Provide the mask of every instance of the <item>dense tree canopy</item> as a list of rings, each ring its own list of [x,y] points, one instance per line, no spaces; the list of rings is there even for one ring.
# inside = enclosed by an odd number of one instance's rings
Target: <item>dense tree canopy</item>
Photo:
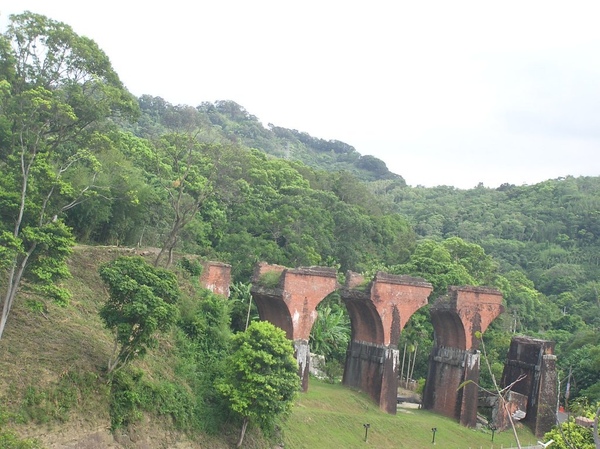
[[[173,273],[162,268],[152,267],[139,256],[122,256],[100,267],[100,276],[107,286],[110,296],[100,310],[100,315],[105,325],[115,333],[115,349],[108,364],[108,372],[124,366],[136,357],[144,356],[148,348],[155,344],[157,332],[166,330],[177,320],[177,309],[175,305],[180,296],[177,280]]]
[[[23,280],[27,279],[41,286],[46,293],[64,302],[68,294],[55,286],[55,281],[67,275],[64,259],[68,256],[72,242],[70,230],[63,223],[64,213],[96,193],[95,179],[100,167],[97,155],[107,143],[104,134],[112,116],[134,117],[138,107],[134,99],[126,90],[111,66],[108,58],[92,40],[77,35],[69,26],[31,12],[11,16],[7,31],[0,36],[0,108],[2,116],[0,123],[2,148],[0,152],[0,202],[2,206],[1,238],[3,242],[3,266],[7,267],[4,277],[0,338],[4,329],[12,305]]]
[[[167,253],[178,251],[231,264],[235,283],[247,283],[256,261],[292,266],[324,265],[369,274],[378,270],[424,277],[436,287],[431,302],[454,284],[491,285],[503,291],[507,313],[493,323],[487,347],[500,358],[510,336],[517,333],[556,340],[558,363],[564,371],[571,367],[580,387],[573,392],[592,401],[600,399],[599,379],[594,376],[600,342],[590,338],[600,327],[600,177],[571,177],[549,180],[530,186],[503,185],[498,188],[410,187],[376,158],[361,155],[350,145],[271,125],[265,128],[256,117],[231,100],[192,106],[171,104],[162,98],[145,95],[136,101],[121,83],[108,58],[91,39],[76,35],[69,26],[29,12],[11,17],[7,30],[0,37],[0,268],[3,309],[0,336],[19,287],[37,288],[48,297],[64,302],[69,298],[59,281],[68,274],[64,263],[74,243],[156,247]],[[420,314],[407,325],[405,341],[432,341],[425,314]],[[342,310],[330,303],[329,319],[344,322]],[[581,353],[571,357],[573,347]]]
[[[232,352],[227,361],[225,371],[216,385],[217,389],[226,397],[232,410],[242,418],[242,430],[237,446],[241,446],[248,423],[254,421],[262,428],[267,429],[272,428],[274,419],[288,411],[300,387],[296,361],[293,355],[293,345],[287,338],[284,331],[265,321],[253,322],[246,331],[236,334],[232,340]]]

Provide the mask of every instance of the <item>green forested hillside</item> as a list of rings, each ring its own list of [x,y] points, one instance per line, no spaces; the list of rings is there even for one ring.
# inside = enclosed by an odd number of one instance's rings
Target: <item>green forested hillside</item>
[[[485,333],[487,351],[497,376],[512,334],[523,334],[556,340],[562,379],[571,372],[571,404],[590,405],[600,401],[600,177],[566,177],[528,186],[503,185],[495,190],[481,186],[465,191],[446,186],[428,188],[407,186],[401,176],[390,173],[382,160],[360,154],[347,143],[320,139],[298,131],[260,123],[256,118],[232,101],[175,106],[150,95],[136,99],[126,90],[105,54],[91,40],[76,35],[68,26],[31,13],[15,17],[0,39],[0,289],[2,293],[1,337],[10,324],[13,304],[25,306],[36,319],[45,320],[51,304],[65,306],[73,300],[63,281],[70,276],[66,263],[75,244],[155,248],[150,252],[153,265],[173,268],[175,253],[231,263],[235,287],[242,305],[255,262],[264,261],[292,267],[318,265],[337,267],[341,278],[348,269],[370,275],[378,270],[421,276],[434,284],[433,302],[450,285],[488,285],[502,290],[507,312]],[[335,344],[348,335],[348,322],[338,297],[332,296],[326,300],[312,343],[320,348],[334,374],[346,348]],[[398,343],[417,346],[414,378],[425,378],[427,356],[433,337],[426,310],[414,315]],[[242,312],[227,311],[233,330],[239,330]]]
[[[137,123],[128,129],[140,137],[149,138],[171,131],[201,130],[201,139],[207,141],[238,144],[248,148],[257,148],[273,156],[292,161],[299,161],[311,167],[328,171],[348,171],[362,180],[373,180],[392,179],[404,185],[402,176],[389,172],[384,161],[369,155],[361,155],[349,144],[335,140],[324,140],[294,129],[288,129],[269,124],[267,129],[259,120],[234,101],[205,102],[195,107],[187,105],[173,105],[161,98],[144,95],[139,100],[141,116]]]

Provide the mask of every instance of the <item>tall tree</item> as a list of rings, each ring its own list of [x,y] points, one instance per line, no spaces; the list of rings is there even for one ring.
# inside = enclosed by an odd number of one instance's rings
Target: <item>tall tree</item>
[[[137,109],[136,101],[125,89],[106,56],[92,40],[78,35],[67,25],[30,12],[11,16],[6,32],[0,35],[0,97],[2,147],[0,153],[0,201],[2,205],[1,237],[8,249],[3,255],[6,272],[0,321],[0,339],[5,328],[8,316],[24,279],[35,281],[56,297],[63,300],[67,297],[65,291],[49,286],[68,273],[65,262],[73,242],[70,230],[61,222],[64,212],[74,207],[95,189],[93,177],[99,167],[94,152],[102,140],[100,130],[111,116],[135,116]],[[68,172],[77,166],[87,166],[92,177],[84,187],[76,188],[68,179]]]
[[[158,179],[166,193],[167,201],[172,213],[167,234],[160,251],[155,261],[155,265],[158,265],[165,252],[169,254],[167,266],[172,263],[173,252],[181,232],[196,216],[207,197],[211,192],[211,184],[206,174],[210,172],[210,166],[208,160],[203,154],[202,150],[206,145],[199,142],[193,134],[172,133],[162,136],[157,144],[156,158]]]
[[[240,332],[233,337],[232,352],[226,363],[226,369],[221,380],[217,382],[216,387],[228,401],[232,411],[242,418],[242,426],[237,447],[242,445],[246,430],[250,421],[255,421],[263,430],[272,427],[275,418],[289,410],[299,389],[299,380],[296,361],[293,356],[293,348],[291,342],[285,337],[285,332],[266,321],[259,321],[251,324],[245,332]]]
[[[145,354],[148,348],[156,344],[156,332],[166,330],[177,320],[177,309],[175,305],[179,298],[180,294],[176,276],[171,272],[161,268],[156,268],[146,263],[142,257],[120,257],[109,263],[102,265],[99,272],[109,291],[109,298],[100,310],[100,315],[106,327],[115,331],[115,343],[113,353],[108,363],[108,373],[124,366],[134,358]]]

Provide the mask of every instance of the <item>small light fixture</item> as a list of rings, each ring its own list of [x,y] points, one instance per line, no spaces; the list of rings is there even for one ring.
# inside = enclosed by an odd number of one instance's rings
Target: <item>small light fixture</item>
[[[366,443],[368,439],[368,431],[370,427],[370,424],[368,423],[363,424],[363,425],[365,429],[365,437],[364,439]]]

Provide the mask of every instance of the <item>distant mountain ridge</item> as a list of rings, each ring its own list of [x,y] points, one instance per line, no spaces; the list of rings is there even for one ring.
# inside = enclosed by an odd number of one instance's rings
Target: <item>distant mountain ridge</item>
[[[289,160],[297,160],[310,167],[330,172],[347,171],[364,181],[393,180],[405,185],[404,179],[400,175],[390,172],[385,162],[371,155],[361,155],[352,145],[336,140],[326,140],[311,136],[307,133],[270,124],[265,128],[257,117],[251,114],[240,105],[233,101],[202,102],[198,107],[183,105],[172,105],[161,98],[144,95],[139,100],[142,115],[134,131],[138,136],[145,138],[160,134],[166,128],[179,128],[196,131],[200,129],[204,138],[209,140],[228,141],[238,143],[246,147],[259,149],[270,155]]]

